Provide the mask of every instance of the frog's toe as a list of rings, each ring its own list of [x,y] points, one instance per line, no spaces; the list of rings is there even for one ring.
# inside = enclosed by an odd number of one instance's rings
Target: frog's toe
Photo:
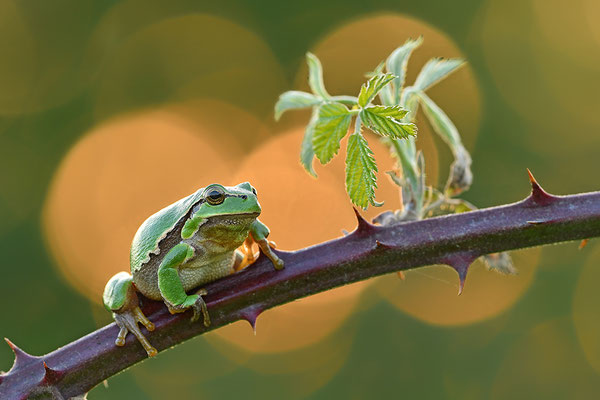
[[[276,270],[280,270],[284,268],[284,263],[270,248],[276,246],[271,246],[271,242],[265,239],[260,240],[256,240],[256,242],[259,246],[260,250],[270,259],[273,265]]]
[[[195,293],[199,296],[192,306],[193,311],[193,315],[191,321],[196,322],[199,318],[202,313],[203,316],[203,322],[205,327],[209,327],[211,323],[209,314],[207,308],[206,304],[202,296],[206,295],[208,291],[201,289]]]
[[[115,344],[122,347],[125,343],[125,339],[128,332],[130,332],[134,334],[149,356],[153,356],[157,354],[157,350],[151,345],[139,328],[138,323],[139,321],[149,330],[153,330],[154,326],[150,321],[149,322],[138,307],[135,307],[133,311],[126,311],[119,313],[114,312],[114,318],[116,323],[120,329]]]
[[[126,327],[120,327],[120,331],[119,332],[116,341],[115,339],[115,344],[120,347],[125,345],[125,338],[129,331],[128,330]]]
[[[141,323],[145,326],[148,331],[154,331],[155,327],[153,323],[147,319],[145,315],[144,315],[139,307],[136,307],[133,311],[134,317],[137,322]]]

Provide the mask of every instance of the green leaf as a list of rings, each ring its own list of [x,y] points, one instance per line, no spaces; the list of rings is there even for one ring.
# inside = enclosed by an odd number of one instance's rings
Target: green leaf
[[[343,104],[337,103],[324,103],[319,107],[317,120],[314,128],[312,142],[315,154],[322,164],[326,164],[338,153],[340,146],[340,140],[346,135],[352,118],[352,114]]]
[[[368,112],[377,114],[382,117],[387,117],[395,119],[400,120],[409,112],[398,105],[390,106],[375,105],[364,108],[369,111]]]
[[[393,78],[394,80],[394,75],[390,74],[385,74],[381,75],[378,75],[370,79],[367,83],[362,85],[358,98],[358,104],[361,108],[367,106],[379,92],[382,88],[386,86]]]
[[[405,83],[406,71],[408,62],[413,50],[420,46],[423,40],[421,36],[416,39],[408,39],[404,44],[393,51],[387,59],[386,62],[387,71],[397,76],[396,77],[393,82],[394,90],[394,102],[398,103],[400,99],[400,94]]]
[[[304,137],[301,146],[300,162],[304,167],[307,172],[314,177],[317,177],[316,173],[313,168],[313,160],[315,156],[312,140],[313,140],[314,129],[318,118],[318,109],[314,108],[310,121],[306,127]]]
[[[338,102],[349,106],[353,106],[357,105],[358,99],[357,97],[344,95],[339,95],[337,96],[332,96],[329,100],[333,102]]]
[[[452,72],[464,64],[463,59],[453,59],[435,58],[428,61],[426,65],[421,70],[415,82],[414,86],[419,90],[424,91],[446,77]]]
[[[299,91],[287,91],[280,96],[278,101],[275,106],[275,119],[278,120],[285,111],[292,109],[297,109],[310,107],[318,104],[323,101],[318,97],[310,93],[303,92]]]
[[[324,85],[323,76],[323,72],[321,63],[317,56],[307,51],[306,56],[309,72],[309,85],[313,93],[323,98],[323,99],[327,99],[331,96],[327,92]]]
[[[458,150],[458,146],[462,147],[461,139],[458,131],[456,127],[444,111],[430,98],[423,92],[419,92],[418,97],[424,112],[433,129],[449,146],[454,155]]]
[[[365,138],[361,135],[360,131],[356,131],[349,137],[347,149],[346,168],[346,188],[352,202],[359,207],[365,209],[369,204],[376,205],[381,205],[374,200],[374,191],[377,186],[376,179],[377,168],[373,154]]]
[[[400,118],[401,120],[408,112],[398,106],[370,106],[360,110],[360,116],[367,127],[376,133],[395,139],[405,139],[411,136],[415,136],[417,132],[416,125],[412,123],[400,122]]]

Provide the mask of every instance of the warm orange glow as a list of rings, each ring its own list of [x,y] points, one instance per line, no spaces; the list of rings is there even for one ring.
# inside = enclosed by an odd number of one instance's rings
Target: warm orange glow
[[[402,282],[395,274],[379,278],[376,287],[384,297],[399,309],[416,318],[435,325],[463,325],[491,318],[510,308],[525,292],[533,280],[539,259],[540,248],[510,252],[519,274],[506,276],[488,270],[479,262],[474,263],[470,268],[463,293],[457,297],[458,285],[458,276],[454,270],[446,266],[434,266],[405,272],[406,280]]]
[[[424,43],[413,52],[408,66],[406,85],[411,85],[423,65],[433,57],[465,57],[455,43],[446,35],[427,23],[410,17],[398,15],[380,15],[358,19],[343,26],[328,34],[311,49],[321,60],[324,70],[325,85],[330,93],[334,95],[342,94],[357,95],[361,84],[365,82],[364,72],[371,71],[397,47],[410,37],[415,38],[423,34]],[[473,148],[478,131],[481,115],[481,102],[477,84],[471,68],[466,64],[444,81],[435,86],[428,91],[430,97],[440,105],[457,126],[467,148]],[[425,117],[421,114],[417,122],[421,134],[418,139],[419,146],[430,135]],[[295,80],[297,88],[307,88],[307,67],[303,62]],[[437,175],[437,169],[432,168],[433,156],[426,153],[425,158],[428,164],[428,173]],[[447,173],[444,166],[441,174],[444,178]],[[359,47],[360,57],[356,52]]]
[[[344,189],[343,158],[329,166],[315,165],[319,179],[314,179],[305,172],[297,160],[304,129],[299,128],[277,136],[266,142],[247,157],[239,168],[235,180],[249,180],[256,188],[263,211],[260,218],[271,230],[270,239],[276,242],[280,249],[293,250],[312,245],[342,236],[342,229],[353,230],[356,224],[352,209]],[[256,337],[246,322],[240,322],[217,330],[217,335],[249,351],[256,352],[268,352],[289,351],[316,343],[335,331],[354,309],[364,288],[370,282],[363,282],[323,293],[270,310],[259,317]],[[397,191],[390,186],[385,194],[380,194],[382,199],[392,197],[392,203],[397,197]],[[373,140],[376,149],[382,150],[377,141]]]
[[[163,207],[205,185],[216,181],[230,186],[235,165],[242,157],[242,151],[231,138],[233,134],[227,129],[225,116],[257,132],[261,130],[260,123],[245,113],[230,106],[222,106],[217,102],[205,102],[202,109],[196,111],[195,120],[187,117],[186,113],[194,113],[194,104],[175,106],[170,109],[151,111],[125,116],[108,122],[93,130],[74,146],[63,161],[52,183],[44,211],[44,227],[48,243],[61,271],[74,286],[93,301],[99,302],[104,285],[110,276],[119,271],[129,271],[129,245],[136,230],[146,218]],[[201,115],[212,112],[214,118],[223,117],[220,131],[209,118],[207,128],[201,125]]]
[[[222,328],[214,333],[221,338],[247,351],[259,353],[273,353],[290,351],[312,345],[324,339],[336,331],[355,309],[360,300],[360,294],[369,283],[369,280],[314,295],[267,311],[259,316],[255,334],[247,322],[240,321]]]
[[[277,376],[277,381],[283,386],[279,392],[293,393],[301,397],[307,396],[331,380],[339,370],[346,363],[349,353],[352,348],[355,324],[350,324],[347,329],[333,334],[315,344],[287,352],[275,353],[255,353],[234,345],[229,340],[224,339],[215,332],[210,332],[205,338],[225,357],[261,374]]]

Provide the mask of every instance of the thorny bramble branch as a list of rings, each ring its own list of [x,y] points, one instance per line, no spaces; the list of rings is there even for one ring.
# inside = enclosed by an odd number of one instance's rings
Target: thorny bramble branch
[[[255,264],[245,270],[209,284],[206,299],[213,324],[207,329],[200,323],[190,323],[189,313],[171,315],[162,303],[146,300],[143,311],[156,325],[155,332],[144,332],[158,350],[166,349],[192,337],[241,319],[246,319],[253,327],[259,314],[265,310],[300,298],[346,284],[388,273],[434,264],[447,264],[458,272],[462,289],[470,263],[481,255],[515,249],[600,236],[600,192],[555,197],[545,192],[531,176],[532,194],[518,203],[464,213],[404,223],[387,227],[369,224],[357,212],[358,226],[350,235],[293,252],[277,252],[286,264],[285,270],[275,271],[265,257],[261,256]],[[7,340],[16,355],[13,367],[8,373],[0,375],[0,398],[7,400],[31,398],[49,398],[56,399],[81,398],[97,384],[145,358],[147,354],[131,334],[123,347],[116,347],[114,342],[118,329],[113,323],[43,356],[30,356]]]

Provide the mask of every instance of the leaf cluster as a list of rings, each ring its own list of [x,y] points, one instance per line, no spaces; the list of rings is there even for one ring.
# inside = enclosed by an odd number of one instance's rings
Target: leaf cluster
[[[346,159],[346,183],[347,191],[353,203],[364,209],[370,204],[376,206],[382,205],[375,200],[377,165],[367,141],[362,132],[363,125],[379,136],[394,139],[405,139],[416,135],[417,129],[414,123],[402,121],[409,111],[397,105],[372,104],[378,94],[398,76],[390,73],[375,74],[362,86],[357,97],[349,96],[331,96],[324,87],[322,67],[318,58],[313,53],[307,53],[307,61],[309,69],[309,85],[312,93],[297,91],[289,91],[282,94],[275,107],[275,116],[277,120],[286,110],[313,107],[312,116],[306,128],[301,150],[300,162],[311,175],[316,176],[313,166],[315,156],[322,164],[326,164],[338,154],[341,146],[341,141],[349,132],[351,124],[354,118],[354,128],[348,139]]]
[[[398,163],[398,171],[388,171],[389,176],[401,189],[402,209],[383,213],[373,221],[386,225],[436,216],[474,210],[476,206],[455,197],[469,188],[472,182],[471,157],[462,143],[458,130],[450,118],[425,92],[465,64],[461,59],[433,58],[425,64],[412,85],[406,86],[406,73],[410,55],[422,44],[423,38],[409,39],[394,51],[371,72],[366,74],[368,81],[364,83],[356,97],[345,95],[331,96],[325,87],[321,62],[313,53],[306,53],[309,72],[308,82],[311,92],[289,91],[282,94],[275,107],[275,116],[278,120],[283,113],[291,109],[312,108],[312,116],[306,128],[301,148],[300,162],[311,175],[316,176],[313,166],[314,157],[324,165],[339,153],[341,140],[349,133],[353,118],[355,127],[349,135],[346,152],[346,189],[352,203],[364,209],[369,205],[378,206],[383,204],[375,200],[378,168],[372,151],[363,133],[364,126],[387,144]],[[425,159],[416,146],[417,127],[415,122],[419,106],[432,129],[449,147],[454,157],[445,186],[439,189],[426,185]],[[488,266],[507,272],[513,271],[508,255],[491,259]]]

